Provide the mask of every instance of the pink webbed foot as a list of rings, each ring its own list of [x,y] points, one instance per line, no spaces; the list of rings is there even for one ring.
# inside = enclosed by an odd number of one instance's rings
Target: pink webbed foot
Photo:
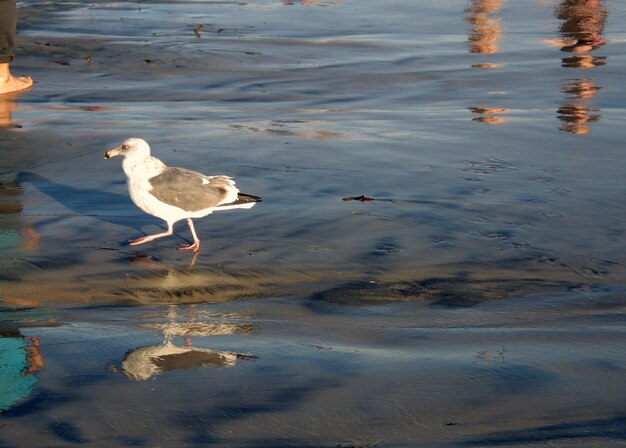
[[[193,244],[189,245],[180,245],[178,249],[179,250],[183,251],[196,252],[199,250],[200,244],[200,240],[196,241]]]

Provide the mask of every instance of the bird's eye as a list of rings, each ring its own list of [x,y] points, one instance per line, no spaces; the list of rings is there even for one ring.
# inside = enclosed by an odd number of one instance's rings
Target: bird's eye
[[[122,144],[121,148],[124,150],[128,149],[128,145],[126,144]]]

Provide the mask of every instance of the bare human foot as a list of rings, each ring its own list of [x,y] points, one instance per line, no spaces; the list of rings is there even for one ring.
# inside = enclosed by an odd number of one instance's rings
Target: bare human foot
[[[19,91],[27,89],[32,87],[33,82],[30,77],[18,77],[11,75],[8,63],[0,64],[0,95]]]

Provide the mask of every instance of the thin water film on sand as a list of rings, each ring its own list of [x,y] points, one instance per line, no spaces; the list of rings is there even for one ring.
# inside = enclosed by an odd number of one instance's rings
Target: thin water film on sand
[[[624,238],[626,221],[623,141],[624,5],[603,0],[409,2],[260,0],[244,2],[19,2],[18,47],[11,71],[34,78],[33,90],[0,97],[0,372],[0,446],[302,446],[311,447],[484,446],[618,446],[624,442]],[[138,210],[129,197],[125,176],[116,160],[102,161],[103,152],[130,137],[144,138],[166,165],[235,177],[240,190],[264,197],[253,209],[212,215],[194,222],[202,247],[196,254],[179,253],[177,246],[193,242],[191,231],[179,222],[171,237],[132,247],[127,241],[166,231],[164,222]]]

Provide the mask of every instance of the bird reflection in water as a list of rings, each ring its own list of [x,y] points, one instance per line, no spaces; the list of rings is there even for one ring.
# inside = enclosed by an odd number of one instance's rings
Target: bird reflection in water
[[[128,351],[125,356],[121,365],[124,375],[133,380],[146,380],[154,376],[167,371],[193,369],[202,367],[225,368],[236,366],[238,360],[253,360],[259,358],[253,355],[223,351],[217,351],[206,348],[199,348],[193,347],[191,338],[221,335],[248,334],[252,332],[254,325],[242,323],[209,322],[197,318],[217,316],[199,312],[196,306],[183,307],[187,312],[182,316],[178,306],[173,305],[168,308],[167,316],[168,321],[164,323],[155,323],[143,324],[143,328],[160,330],[164,337],[163,341],[160,345],[138,347]],[[174,344],[174,338],[183,338],[184,344]]]
[[[574,54],[562,58],[562,67],[569,68],[590,69],[607,64],[607,57],[589,54],[602,47],[607,41],[604,36],[604,30],[607,17],[607,10],[602,0],[564,0],[555,8],[555,16],[562,21],[559,28],[561,38],[547,43],[559,46],[561,51]],[[563,123],[559,129],[577,135],[585,135],[591,133],[589,123],[599,121],[601,115],[597,113],[600,109],[591,106],[594,95],[602,88],[595,85],[594,79],[590,78],[583,79],[566,79],[562,86],[565,102],[557,111],[557,116]]]

